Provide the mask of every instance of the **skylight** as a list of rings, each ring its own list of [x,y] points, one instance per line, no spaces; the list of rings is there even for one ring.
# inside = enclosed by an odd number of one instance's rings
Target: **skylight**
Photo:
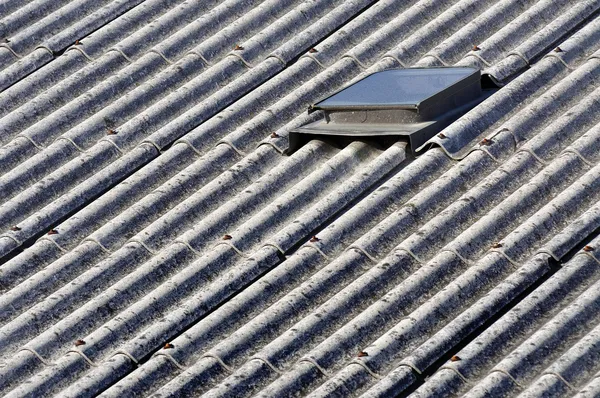
[[[415,105],[446,89],[456,83],[474,74],[478,71],[472,68],[453,67],[445,68],[409,69],[389,70],[373,74],[348,87],[319,103],[315,106],[323,109],[335,107],[393,106]]]
[[[311,107],[311,111],[323,111],[324,118],[291,131],[289,135],[289,152],[292,152],[304,143],[318,135],[329,140],[344,143],[363,138],[376,139],[383,144],[407,137],[414,153],[433,136],[482,101],[490,92],[482,93],[480,70],[469,67],[443,67],[441,68],[417,68],[388,70],[372,74],[317,103]]]

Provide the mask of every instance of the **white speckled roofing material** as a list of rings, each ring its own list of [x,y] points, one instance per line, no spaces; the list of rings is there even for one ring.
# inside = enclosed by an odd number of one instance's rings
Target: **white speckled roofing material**
[[[166,396],[415,396],[600,396],[600,0],[145,0],[0,0],[0,393],[8,397]],[[289,130],[320,116],[306,113],[307,106],[368,73],[393,67],[473,65],[502,88],[431,140],[416,159],[403,141],[385,147],[374,141],[353,141],[343,148],[315,138],[291,155],[284,154]]]

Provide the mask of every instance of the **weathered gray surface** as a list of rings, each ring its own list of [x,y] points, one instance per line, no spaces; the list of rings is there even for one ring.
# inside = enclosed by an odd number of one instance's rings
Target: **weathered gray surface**
[[[104,0],[0,0],[0,55],[0,322],[0,391],[7,396],[169,396],[199,394],[210,396],[329,396],[452,395],[593,396],[600,391],[600,272],[600,17],[600,0],[559,1],[539,0],[305,0]],[[388,68],[453,65],[477,65],[503,88],[431,140],[422,156],[414,158],[403,142],[386,148],[358,140],[342,148],[315,139],[290,156],[284,154],[289,130],[320,116],[306,114],[307,106],[367,73]]]

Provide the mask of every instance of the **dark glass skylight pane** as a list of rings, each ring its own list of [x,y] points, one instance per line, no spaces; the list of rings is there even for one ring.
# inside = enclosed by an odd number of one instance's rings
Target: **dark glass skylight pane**
[[[375,73],[317,104],[320,107],[344,106],[415,105],[476,72],[473,68],[430,68],[428,69],[409,69],[391,70]]]

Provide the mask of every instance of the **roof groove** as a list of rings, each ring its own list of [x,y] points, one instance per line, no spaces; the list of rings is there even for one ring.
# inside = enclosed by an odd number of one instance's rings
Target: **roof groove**
[[[515,316],[523,319],[510,325],[511,329],[515,327],[525,328],[522,334],[529,329],[535,327],[535,319],[543,323],[547,316],[540,319],[540,315],[547,311],[566,295],[577,296],[581,290],[581,285],[590,286],[597,280],[596,267],[586,267],[584,272],[580,272],[587,263],[576,256],[536,291],[538,295],[531,295],[525,299],[512,310],[507,313],[504,318]],[[487,330],[458,354],[462,359],[458,365],[462,374],[471,380],[473,371],[478,373],[483,371],[482,367],[485,362],[495,357],[500,357],[515,344],[517,344],[518,340],[507,347],[503,337],[509,330],[502,331],[503,323],[498,321],[491,329],[498,329],[496,336],[491,338],[498,340],[495,346],[489,346],[493,343]],[[571,281],[571,286],[576,289],[569,291],[563,287],[567,281]],[[473,344],[478,341],[482,341],[473,353],[469,353],[468,349],[475,348]],[[481,351],[491,349],[497,352],[485,354]],[[471,358],[475,359],[478,364],[472,363]],[[505,345],[500,349],[498,343]],[[475,365],[474,368],[467,365]],[[589,276],[594,279],[588,280]],[[523,309],[518,312],[519,308]]]
[[[88,349],[88,346],[86,346],[86,349]],[[46,341],[48,341],[47,339]]]
[[[124,128],[122,125],[120,129],[122,130],[123,129],[127,129],[127,123]],[[130,124],[135,123],[133,122],[135,121],[131,121],[131,122],[128,123]],[[139,127],[135,127],[138,128],[139,130]]]
[[[229,0],[222,2],[148,0],[112,19],[72,48],[86,52],[68,51],[47,61],[40,48],[22,63],[33,72],[0,94],[0,129],[5,145],[0,152],[6,234],[0,236],[0,269],[0,355],[7,366],[0,367],[0,389],[10,395],[177,394],[240,395],[384,395],[402,390],[421,396],[443,391],[465,392],[465,379],[479,392],[489,371],[596,280],[598,207],[596,94],[599,0],[579,0],[572,4],[535,0],[474,3],[470,0],[377,1]],[[486,71],[506,85],[430,142],[439,144],[417,158],[405,158],[401,145],[380,149],[371,141],[336,146],[313,140],[295,153],[286,153],[288,131],[322,115],[305,113],[306,106],[368,73],[401,65],[385,55],[396,51],[406,66],[431,65],[434,55],[448,63],[470,64],[476,55],[492,64]],[[595,317],[575,339],[572,335],[546,363],[535,353],[525,380],[511,371],[530,395],[565,387],[548,367],[597,326]],[[599,370],[591,363],[573,386],[576,394]],[[13,352],[24,343],[57,364],[47,368],[29,351]],[[462,360],[450,363],[426,380],[455,350]],[[507,375],[494,372],[486,382],[510,381]],[[67,23],[57,37],[69,37],[76,27]],[[5,76],[5,83],[26,70],[15,67]],[[554,339],[559,329],[547,329]]]
[[[91,2],[91,4],[85,4],[87,0],[81,0],[67,5],[10,38],[10,48],[20,54],[34,50],[6,69],[12,71],[8,80],[0,81],[0,90],[4,89],[37,69],[42,65],[52,61],[55,54],[60,54],[72,43],[111,20],[118,17],[143,1],[141,0],[116,0],[111,3],[107,0]],[[37,38],[40,34],[44,42],[33,49],[36,43],[28,42],[29,37]],[[43,60],[36,56],[36,50],[46,48],[49,52],[44,52],[45,56]],[[52,34],[57,29],[64,29],[56,34]],[[84,13],[84,17],[80,19],[80,14]],[[35,59],[34,64],[31,63],[31,58]],[[67,28],[64,24],[71,24]]]

